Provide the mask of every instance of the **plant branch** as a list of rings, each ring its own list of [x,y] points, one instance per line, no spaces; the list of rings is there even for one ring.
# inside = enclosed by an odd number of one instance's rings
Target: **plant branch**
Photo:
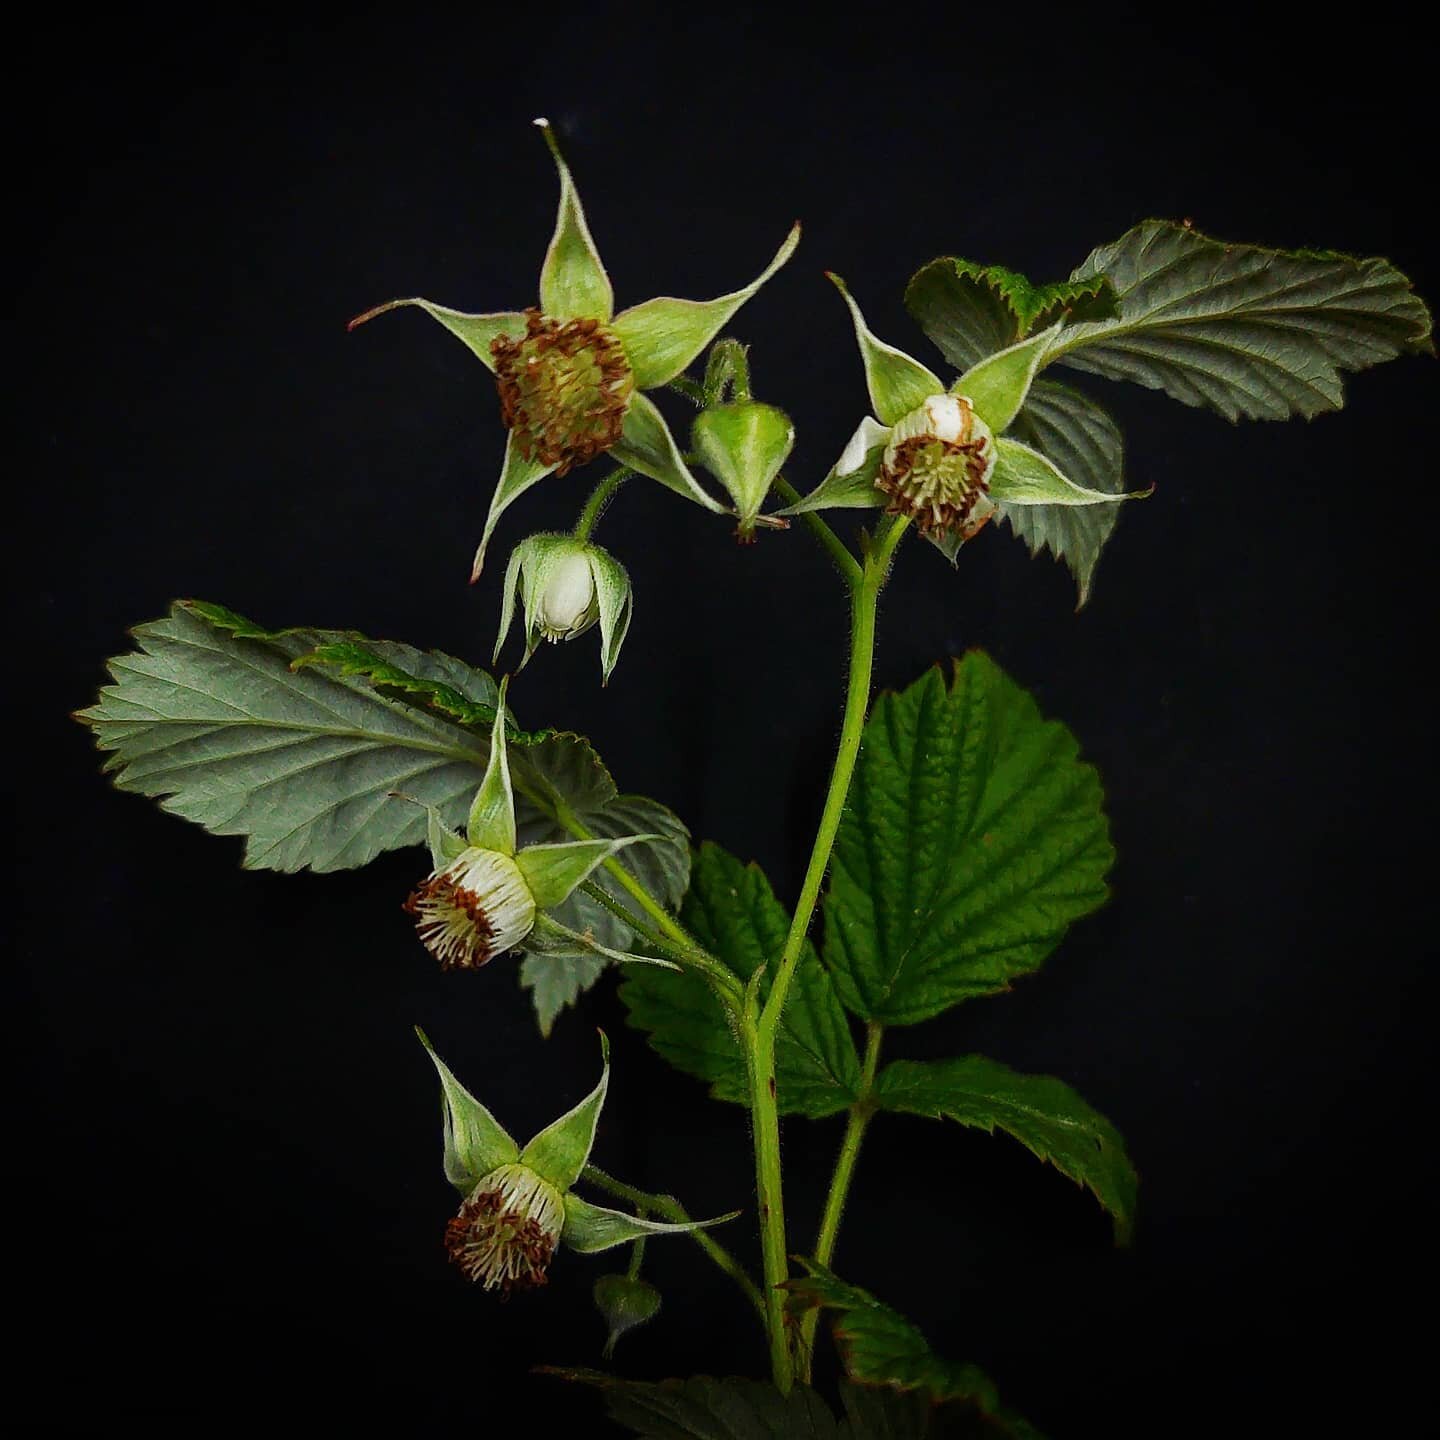
[[[815,512],[803,512],[797,517],[819,541],[835,562],[847,584],[853,589],[861,583],[863,573],[861,567],[850,550],[825,520]],[[791,506],[803,498],[795,487],[782,477],[777,477],[771,488]]]
[[[672,1196],[652,1194],[628,1185],[592,1164],[587,1164],[583,1172],[583,1178],[615,1198],[627,1202],[642,1212],[648,1211],[674,1223],[689,1223],[690,1218],[684,1207]],[[705,1230],[687,1232],[718,1267],[733,1279],[763,1319],[765,1312],[759,1289],[740,1263]]]
[[[591,492],[573,530],[574,538],[581,541],[589,540],[595,527],[611,500],[622,484],[636,472],[630,466],[620,465],[604,477]]]

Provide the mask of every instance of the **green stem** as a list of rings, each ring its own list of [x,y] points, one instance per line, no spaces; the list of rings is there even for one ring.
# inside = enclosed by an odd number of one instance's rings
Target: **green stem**
[[[689,1223],[690,1218],[685,1209],[674,1197],[649,1193],[628,1185],[592,1164],[586,1164],[582,1177],[617,1199],[627,1202],[638,1210],[651,1212],[675,1223]],[[765,1310],[758,1288],[739,1262],[705,1230],[687,1232],[718,1267],[735,1281],[751,1304],[763,1319]]]
[[[850,1110],[847,1126],[837,1158],[814,1251],[814,1259],[827,1267],[831,1262],[853,1174],[868,1125],[875,1111],[871,1093],[877,1068],[884,1027],[876,1021],[867,1025],[867,1041],[862,1070],[861,1097]],[[810,1359],[819,1318],[819,1310],[809,1310],[802,1319],[800,1352],[803,1371],[802,1378],[808,1381]]]
[[[773,1381],[782,1392],[788,1392],[795,1378],[785,1311],[785,1293],[779,1288],[788,1277],[782,1175],[781,1171],[775,1067],[775,1036],[758,1025],[753,1014],[746,1015],[744,1029],[755,1162],[758,1212],[761,1234],[764,1303]]]
[[[572,533],[574,538],[581,541],[587,541],[612,498],[624,481],[636,472],[628,466],[621,465],[605,476],[593,489],[577,521]]]
[[[852,589],[860,583],[862,578],[861,567],[850,550],[821,516],[814,512],[802,512],[798,518],[820,542],[834,560],[847,584]],[[782,477],[777,477],[772,489],[790,506],[802,499],[798,490]]]
[[[785,1318],[782,1287],[789,1273],[782,1185],[774,1058],[777,1031],[786,999],[819,896],[858,755],[870,695],[878,598],[887,578],[891,557],[909,521],[903,518],[889,521],[867,553],[857,583],[851,583],[852,625],[848,688],[840,740],[822,816],[799,899],[766,1003],[758,1015],[746,1015],[744,1024],[762,1243],[763,1280],[774,1383],[784,1392],[793,1384],[794,1365]]]

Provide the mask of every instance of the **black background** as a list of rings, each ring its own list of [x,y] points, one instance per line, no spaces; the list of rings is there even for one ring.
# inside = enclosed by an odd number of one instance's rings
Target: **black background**
[[[128,628],[183,594],[218,599],[264,622],[351,626],[488,663],[502,567],[464,583],[503,443],[490,381],[460,346],[414,311],[346,336],[347,317],[397,293],[479,310],[530,304],[554,209],[555,175],[530,118],[555,120],[622,306],[660,292],[709,297],[751,276],[798,214],[807,228],[799,255],[730,328],[751,343],[759,393],[793,412],[803,488],[829,466],[865,405],[857,354],[824,268],[847,275],[878,333],[938,364],[899,299],[913,268],[947,250],[1052,279],[1150,213],[1230,238],[1388,254],[1434,298],[1430,234],[1410,205],[1427,126],[1399,33],[1378,13],[1305,41],[1212,20],[1171,42],[1139,19],[899,13],[858,29],[838,17],[534,11],[454,23],[416,14],[283,27],[240,16],[49,29],[18,61],[23,344],[10,674],[18,731],[18,961],[27,1061],[12,1189],[28,1210],[9,1238],[26,1286],[18,1414],[63,1429],[123,1417],[160,1434],[353,1423],[437,1435],[521,1401],[551,1420],[596,1415],[594,1398],[525,1373],[535,1362],[597,1364],[601,1330],[587,1296],[606,1259],[560,1258],[548,1290],[500,1306],[456,1277],[439,1245],[454,1198],[441,1175],[434,1077],[409,1028],[416,1020],[515,1132],[540,1126],[594,1083],[597,1024],[615,1041],[615,1074],[596,1159],[709,1213],[750,1203],[745,1119],[668,1070],[627,1027],[609,981],[541,1043],[507,962],[472,977],[439,976],[398,907],[425,859],[418,850],[334,877],[242,872],[239,841],[215,839],[107,786],[71,710],[88,703]],[[1104,777],[1118,853],[1113,900],[1016,991],[888,1039],[889,1056],[983,1052],[1067,1079],[1122,1127],[1144,1180],[1137,1245],[1116,1253],[1094,1202],[1010,1141],[898,1118],[872,1132],[836,1265],[920,1322],[941,1351],[985,1365],[1015,1406],[1053,1437],[1379,1433],[1416,1394],[1419,1333],[1396,1321],[1394,1293],[1423,1295],[1424,904],[1430,779],[1426,707],[1434,523],[1430,362],[1407,360],[1353,380],[1343,415],[1237,428],[1148,392],[1093,385],[1125,423],[1131,478],[1158,493],[1126,514],[1081,615],[1064,569],[993,528],[950,571],[928,547],[907,546],[882,611],[878,681],[903,686],[934,661],[982,645],[1073,729]],[[522,721],[589,732],[615,774],[796,892],[838,725],[845,607],[829,566],[800,529],[738,550],[726,525],[649,483],[631,483],[599,531],[634,574],[637,616],[614,682],[601,691],[594,636],[538,657],[513,694]],[[666,1313],[618,1352],[630,1374],[761,1373],[765,1360],[744,1304],[689,1244],[651,1247]],[[841,1122],[786,1126],[794,1245],[807,1245]],[[505,516],[494,552],[574,514],[581,478],[543,484]]]

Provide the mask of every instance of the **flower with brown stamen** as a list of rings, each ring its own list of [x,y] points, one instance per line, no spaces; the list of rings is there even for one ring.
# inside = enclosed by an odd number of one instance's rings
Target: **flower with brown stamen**
[[[931,396],[897,422],[890,433],[874,485],[887,496],[887,512],[912,516],[918,529],[927,536],[955,532],[969,540],[997,510],[988,493],[988,481],[995,462],[993,436],[965,396],[942,394]]]
[[[431,873],[408,898],[403,908],[414,917],[420,940],[445,970],[480,968],[496,955],[515,948],[532,930],[536,916],[536,902],[515,860],[499,852],[471,846],[463,850],[451,863]]]
[[[446,1227],[445,1242],[450,1258],[469,1279],[489,1290],[499,1288],[506,1297],[513,1290],[545,1285],[546,1273],[565,1223],[563,1194],[526,1165],[513,1163],[503,1165],[483,1177]]]

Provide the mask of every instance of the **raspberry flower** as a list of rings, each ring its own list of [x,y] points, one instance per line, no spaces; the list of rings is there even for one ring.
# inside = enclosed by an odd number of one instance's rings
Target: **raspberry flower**
[[[513,795],[504,728],[505,690],[502,685],[485,775],[472,803],[464,837],[449,828],[434,807],[427,807],[433,870],[408,898],[404,908],[414,919],[419,939],[444,969],[480,969],[496,956],[517,949],[551,955],[600,954],[612,959],[675,967],[669,962],[615,950],[560,923],[545,912],[563,903],[605,860],[630,843],[659,837],[642,835],[518,846]]]
[[[738,1212],[701,1222],[659,1223],[593,1204],[570,1192],[585,1170],[608,1088],[609,1044],[601,1034],[603,1071],[597,1087],[573,1109],[542,1130],[522,1149],[481,1102],[468,1092],[435,1052],[423,1031],[416,1030],[441,1079],[444,1122],[444,1167],[446,1177],[464,1198],[459,1211],[446,1227],[445,1246],[451,1259],[469,1280],[507,1296],[514,1290],[542,1286],[558,1244],[587,1255],[647,1236],[684,1233],[731,1220]]]
[[[789,258],[799,241],[799,225],[794,226],[766,269],[747,286],[706,303],[659,296],[615,315],[612,286],[592,239],[579,198],[548,121],[537,118],[558,167],[561,191],[556,227],[540,272],[539,305],[526,310],[468,314],[419,298],[397,299],[351,320],[351,329],[381,314],[405,306],[419,306],[465,344],[497,378],[503,420],[510,432],[503,465],[473,562],[472,580],[480,575],[489,539],[502,512],[530,487],[550,474],[561,475],[603,453],[717,513],[725,508],[703,488],[688,467],[660,411],[642,392],[674,381],[729,320]]]
[[[989,356],[961,375],[949,389],[928,367],[874,335],[842,280],[832,273],[830,277],[850,308],[875,417],[863,419],[831,472],[812,493],[780,514],[793,514],[816,509],[883,506],[888,513],[910,516],[918,529],[953,561],[960,545],[978,533],[1003,505],[1095,505],[1145,496],[1149,490],[1112,495],[1075,484],[1043,453],[1003,434],[1018,414],[1036,375],[1064,321]]]
[[[552,642],[574,639],[599,623],[603,681],[608,682],[629,626],[633,605],[629,577],[623,566],[601,547],[565,534],[537,534],[526,539],[512,552],[504,578],[501,620],[493,654],[497,660],[513,621],[517,596],[524,607],[526,648],[521,667],[528,662],[541,639]]]

